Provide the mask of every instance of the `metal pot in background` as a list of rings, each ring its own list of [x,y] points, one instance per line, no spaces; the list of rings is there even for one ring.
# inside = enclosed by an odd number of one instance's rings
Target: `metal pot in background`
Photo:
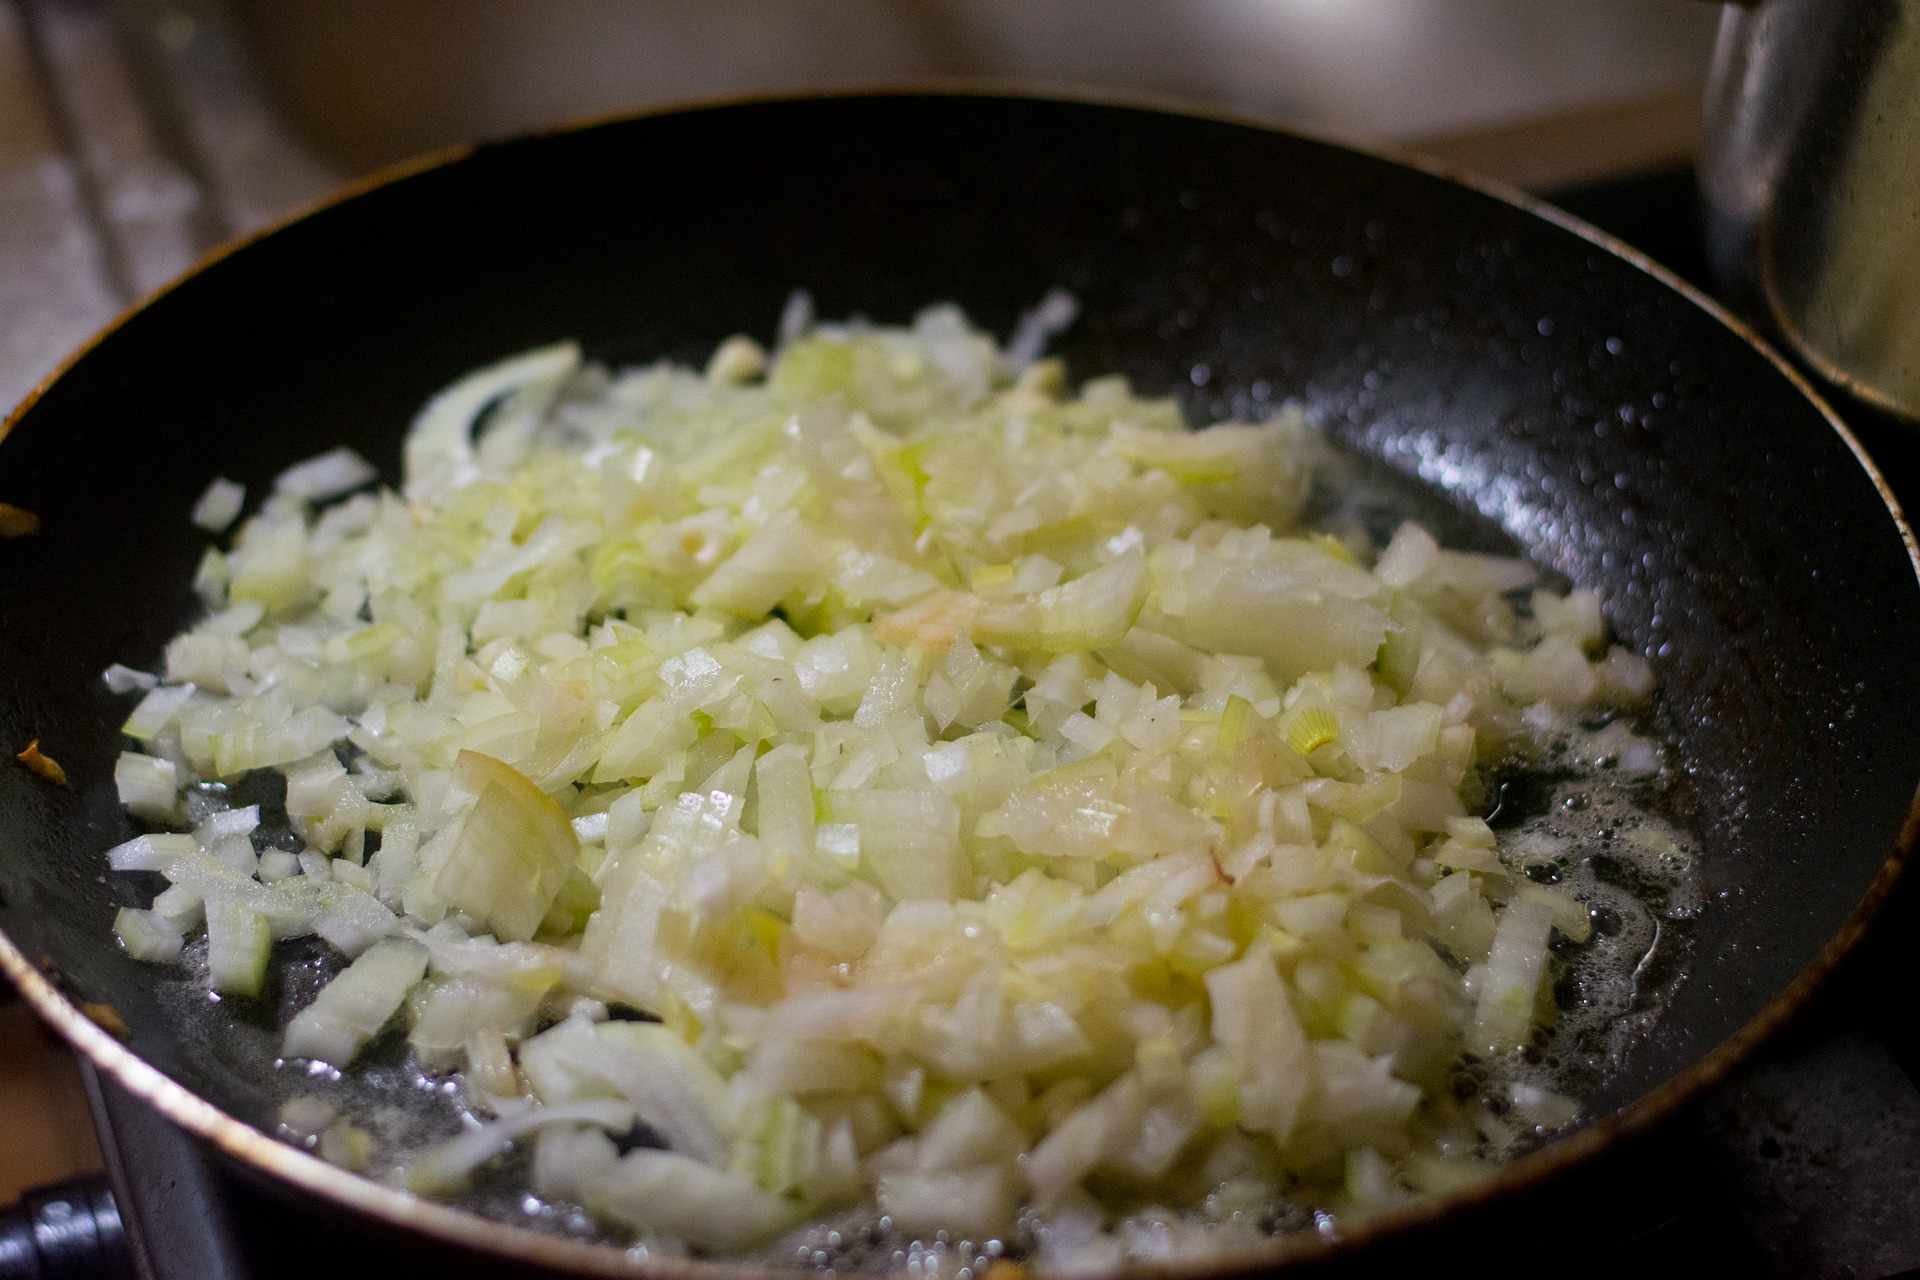
[[[1700,181],[1706,204],[1708,250],[1724,296],[1768,319],[1803,358],[1829,380],[1876,407],[1920,421],[1920,0],[1766,0],[1750,8],[1729,6],[1723,18],[1706,97]]]

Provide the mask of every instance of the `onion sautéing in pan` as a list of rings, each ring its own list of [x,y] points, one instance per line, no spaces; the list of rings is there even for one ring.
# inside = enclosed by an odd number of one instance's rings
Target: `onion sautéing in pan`
[[[161,873],[170,887],[116,923],[132,956],[202,964],[213,991],[251,998],[268,982],[273,940],[315,933],[352,962],[283,1027],[285,1057],[342,1068],[396,1022],[423,1070],[462,1074],[473,1130],[432,1150],[392,1150],[318,1106],[290,1106],[290,1133],[425,1194],[449,1194],[515,1143],[531,1149],[531,1189],[658,1246],[727,1255],[762,1249],[802,1223],[863,1210],[909,1236],[992,1242],[1065,1267],[1119,1258],[1115,1224],[1152,1206],[1230,1238],[1306,1210],[1362,1211],[1471,1179],[1494,1148],[1487,1109],[1451,1086],[1463,1055],[1495,1063],[1527,1047],[1551,1013],[1549,941],[1587,937],[1587,906],[1524,875],[1480,816],[1477,764],[1530,751],[1581,713],[1645,700],[1653,684],[1643,661],[1605,642],[1598,597],[1543,589],[1525,562],[1449,551],[1408,523],[1385,544],[1297,527],[1324,448],[1298,413],[1186,432],[1177,409],[1108,376],[1072,389],[1039,348],[1073,308],[1054,296],[1002,351],[945,305],[901,329],[814,325],[803,302],[790,309],[776,354],[735,337],[700,371],[665,364],[610,374],[566,343],[503,360],[441,391],[408,434],[404,491],[365,492],[373,470],[344,449],[296,466],[197,576],[209,615],[167,647],[164,680],[116,666],[114,689],[142,693],[116,775],[125,806],[157,829],[109,852],[113,868]],[[295,848],[263,841],[259,807],[228,808],[219,786],[263,769],[282,773]],[[1529,1084],[1507,1099],[1545,1127],[1572,1118],[1572,1104]],[[194,511],[215,532],[243,509],[237,485],[218,480]],[[1658,768],[1654,746],[1614,725],[1609,748],[1629,773]]]

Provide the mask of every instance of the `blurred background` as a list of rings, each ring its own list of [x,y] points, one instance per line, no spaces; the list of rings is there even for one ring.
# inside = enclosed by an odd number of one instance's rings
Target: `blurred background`
[[[1358,139],[1402,144],[1540,192],[1686,166],[1699,143],[1701,96],[1719,20],[1718,6],[1691,0],[0,0],[0,404],[9,407],[124,301],[174,276],[215,243],[254,229],[355,175],[447,142],[507,135],[595,114],[739,94],[954,80],[1161,94]]]
[[[1347,135],[1459,151],[1510,179],[1548,182],[1672,157],[1697,134],[1698,103],[1718,16],[1711,7],[1650,0],[1074,0],[712,0],[553,0],[534,6],[511,0],[240,0],[233,13],[288,120],[332,164],[361,168],[458,138],[510,133],[575,116],[729,94],[907,82],[939,77],[1158,92]]]

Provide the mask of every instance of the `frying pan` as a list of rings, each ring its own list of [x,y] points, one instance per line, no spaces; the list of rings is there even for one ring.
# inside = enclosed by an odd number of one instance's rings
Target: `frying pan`
[[[1856,939],[1913,841],[1920,673],[1907,655],[1920,615],[1912,540],[1865,454],[1792,372],[1705,299],[1598,233],[1541,205],[1325,142],[1232,121],[1097,103],[943,94],[751,102],[615,122],[458,153],[389,177],[218,259],[119,321],[15,415],[0,451],[0,498],[40,514],[38,535],[0,541],[0,726],[10,753],[36,736],[72,779],[65,790],[12,766],[0,772],[0,967],[50,1021],[119,1082],[242,1166],[326,1209],[471,1258],[577,1272],[696,1269],[502,1225],[375,1186],[272,1140],[275,1073],[246,1065],[328,962],[307,952],[257,1007],[208,1010],[165,971],[129,962],[111,943],[110,917],[136,890],[105,872],[101,851],[130,834],[110,780],[125,706],[98,679],[110,661],[150,667],[196,609],[188,584],[205,541],[185,515],[210,476],[225,473],[260,493],[286,464],[343,441],[393,471],[402,429],[430,393],[469,367],[566,336],[611,363],[698,357],[731,332],[769,329],[789,289],[811,288],[822,313],[901,321],[930,300],[953,299],[1000,333],[1050,286],[1075,292],[1084,317],[1059,345],[1076,376],[1119,369],[1149,392],[1177,394],[1196,422],[1300,401],[1334,439],[1388,474],[1412,478],[1455,540],[1515,543],[1544,567],[1604,591],[1617,635],[1652,658],[1700,851],[1704,898],[1664,1020],[1611,1064],[1588,1096],[1595,1120],[1463,1196],[1422,1202],[1335,1239],[1287,1237],[1268,1260],[1327,1258],[1536,1184],[1673,1112],[1779,1026]],[[125,1044],[78,1012],[82,1001],[113,1006]]]

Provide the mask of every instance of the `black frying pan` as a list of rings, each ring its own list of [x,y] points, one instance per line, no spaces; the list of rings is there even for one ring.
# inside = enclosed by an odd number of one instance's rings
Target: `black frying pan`
[[[568,335],[607,362],[696,357],[735,330],[768,330],[790,288],[810,287],[823,313],[903,320],[929,300],[959,299],[976,321],[1001,332],[1051,285],[1075,291],[1085,316],[1062,344],[1076,374],[1121,369],[1147,390],[1178,393],[1197,421],[1301,399],[1342,444],[1438,487],[1458,538],[1511,537],[1543,565],[1606,592],[1615,631],[1654,658],[1702,840],[1707,906],[1692,928],[1692,965],[1660,1027],[1606,1074],[1591,1099],[1601,1120],[1510,1167],[1480,1198],[1534,1182],[1672,1111],[1779,1025],[1855,938],[1912,839],[1920,686],[1907,641],[1920,630],[1920,598],[1907,531],[1854,443],[1794,376],[1707,302],[1565,217],[1375,157],[1264,128],[1113,106],[962,96],[883,96],[748,104],[644,118],[485,148],[336,203],[217,261],[122,321],[17,415],[0,453],[0,498],[40,514],[40,534],[0,542],[0,732],[10,754],[36,735],[74,781],[62,791],[15,767],[0,772],[0,967],[85,1053],[176,1121],[282,1185],[469,1252],[578,1270],[620,1270],[623,1255],[500,1226],[385,1191],[267,1139],[275,1091],[230,1050],[302,997],[297,978],[226,1034],[188,1012],[163,971],[128,962],[111,944],[109,919],[133,890],[105,874],[101,851],[129,834],[110,780],[125,705],[98,681],[109,661],[149,665],[196,608],[187,585],[204,542],[185,514],[216,472],[262,488],[286,464],[343,440],[392,469],[403,427],[428,395],[464,369]],[[125,1048],[67,1002],[111,1003],[130,1034]],[[1437,1201],[1383,1222],[1367,1234],[1416,1226],[1459,1206]],[[1284,1246],[1300,1257],[1335,1247],[1309,1237]]]

